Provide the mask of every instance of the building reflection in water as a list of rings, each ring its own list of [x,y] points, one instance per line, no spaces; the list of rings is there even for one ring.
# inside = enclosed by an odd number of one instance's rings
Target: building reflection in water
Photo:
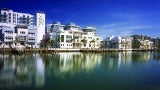
[[[59,53],[58,55],[52,56],[46,56],[48,57],[52,57],[47,61],[51,62],[47,65],[46,64],[47,70],[48,68],[49,73],[62,78],[66,76],[74,74],[80,72],[91,72],[96,66],[101,65],[102,55],[100,54],[84,53],[75,52],[73,53]]]
[[[24,86],[28,86],[43,87],[45,83],[45,79],[46,77],[45,75],[49,76],[52,75],[52,77],[64,78],[70,76],[72,76],[78,73],[82,73],[81,74],[85,73],[89,74],[95,71],[97,71],[101,69],[110,70],[118,70],[124,67],[126,68],[127,67],[128,68],[136,64],[144,63],[148,63],[151,60],[160,60],[160,55],[159,53],[147,52],[126,52],[106,53],[87,53],[73,52],[71,53],[60,53],[53,55],[50,54],[46,55],[32,54],[34,55],[20,55],[22,56],[14,55],[0,55],[0,87],[5,87]]]
[[[20,56],[16,55],[0,55],[0,66],[1,64],[0,69],[0,87],[7,87],[24,86],[32,86],[33,84],[39,87],[39,86],[43,86],[44,84],[45,77],[44,76],[44,72],[45,70],[43,61],[41,57],[37,54],[32,54],[34,55],[24,55]]]

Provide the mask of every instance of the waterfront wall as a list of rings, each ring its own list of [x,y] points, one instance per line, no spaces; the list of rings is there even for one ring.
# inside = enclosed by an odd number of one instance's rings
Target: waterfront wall
[[[84,48],[82,49],[83,48],[77,49],[79,48],[74,49],[62,48],[48,48],[44,49],[46,48],[37,49],[33,48],[35,49],[26,49],[18,51],[19,50],[7,49],[0,49],[0,54],[19,54],[34,53],[48,53],[52,54],[60,52],[114,52],[129,51],[160,51],[157,49],[105,49],[107,48],[95,49]]]

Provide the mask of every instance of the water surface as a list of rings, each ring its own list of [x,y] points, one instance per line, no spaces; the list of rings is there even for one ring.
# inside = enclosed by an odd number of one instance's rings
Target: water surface
[[[36,90],[34,89],[41,90],[160,90],[160,53],[156,52],[134,52],[100,53],[84,53],[75,52],[71,53],[60,53],[53,55],[42,55],[38,54],[26,55],[0,55],[0,88],[3,90],[9,89],[10,90]]]

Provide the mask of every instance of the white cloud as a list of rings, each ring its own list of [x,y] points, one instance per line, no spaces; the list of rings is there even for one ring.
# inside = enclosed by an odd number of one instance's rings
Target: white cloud
[[[102,37],[105,38],[107,37],[105,36],[118,35],[125,36],[129,36],[133,34],[136,34],[138,32],[136,31],[147,29],[152,27],[153,26],[143,25],[130,25],[126,22],[122,22],[124,23],[115,23],[103,25],[97,26],[97,34]]]

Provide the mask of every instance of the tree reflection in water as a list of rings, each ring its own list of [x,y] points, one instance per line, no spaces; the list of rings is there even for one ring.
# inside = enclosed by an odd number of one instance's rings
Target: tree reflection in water
[[[127,68],[127,69],[132,67],[133,66],[137,67],[135,66],[142,64],[150,63],[151,60],[159,63],[160,58],[160,54],[156,52],[129,52],[101,53],[87,53],[73,52],[67,53],[63,52],[65,53],[58,53],[53,55],[49,54],[45,54],[41,55],[39,54],[25,55],[18,56],[20,55],[0,55],[0,87],[8,87],[25,86],[43,87],[47,82],[45,81],[46,77],[45,75],[52,76],[52,77],[62,79],[73,76],[79,73],[85,73],[89,75],[92,73],[95,73],[95,71],[104,71],[108,72],[117,71],[120,69]]]

